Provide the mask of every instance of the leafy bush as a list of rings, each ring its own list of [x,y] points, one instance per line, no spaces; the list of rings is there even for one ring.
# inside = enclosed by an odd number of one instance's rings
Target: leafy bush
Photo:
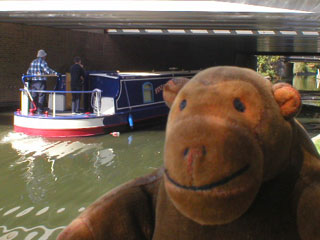
[[[279,62],[280,58],[280,56],[272,56],[264,55],[260,55],[258,56],[257,57],[257,71],[264,76],[269,77],[272,79],[278,79],[279,77],[277,73],[277,66]]]

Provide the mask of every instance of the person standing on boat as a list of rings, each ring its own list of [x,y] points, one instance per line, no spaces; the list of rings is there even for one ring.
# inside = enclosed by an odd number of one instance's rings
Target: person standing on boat
[[[82,91],[82,87],[84,80],[85,76],[85,72],[83,66],[81,62],[81,58],[77,56],[75,57],[74,58],[74,64],[72,65],[70,69],[71,77],[71,90],[74,91]],[[81,93],[72,93],[72,114],[75,114],[80,112],[80,103]]]
[[[58,73],[50,68],[49,68],[47,63],[45,60],[47,54],[44,50],[40,49],[37,53],[37,58],[32,61],[28,70],[27,71],[27,75],[42,75],[47,74],[54,75],[58,76]],[[36,104],[38,110],[38,114],[39,114],[43,113],[45,100],[46,100],[46,96],[45,93],[39,92],[32,92],[32,97],[34,101]],[[47,78],[42,76],[38,76],[40,77],[32,77],[31,82],[31,87],[30,85],[31,90],[46,90],[46,82]]]

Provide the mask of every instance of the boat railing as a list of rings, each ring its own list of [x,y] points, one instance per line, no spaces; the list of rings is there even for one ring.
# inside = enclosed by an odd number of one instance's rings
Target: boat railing
[[[22,114],[27,115],[29,114],[28,110],[29,106],[29,101],[30,101],[35,105],[31,94],[32,92],[49,94],[51,95],[52,105],[52,117],[56,117],[56,95],[59,94],[76,94],[74,93],[83,94],[92,94],[92,99],[94,99],[95,111],[97,116],[101,115],[100,107],[101,109],[101,92],[103,92],[99,89],[95,89],[90,91],[80,90],[82,91],[77,91],[55,90],[39,90],[29,89],[29,83],[25,81],[26,78],[39,77],[58,77],[58,81],[62,82],[62,76],[65,76],[60,74],[59,74],[57,75],[23,75],[22,77],[22,81],[24,85],[24,88],[18,89],[22,92],[21,99],[21,108]]]
[[[62,82],[62,78],[66,76],[67,75],[59,74],[59,72],[56,76],[56,74],[33,74],[35,75],[27,74],[23,74],[21,78],[23,84],[25,87],[27,83],[28,85],[28,80],[26,83],[26,79],[36,78],[39,77],[37,78],[41,77],[44,78],[51,77],[55,77],[57,78],[57,82],[56,86],[57,88],[58,84],[61,84]]]

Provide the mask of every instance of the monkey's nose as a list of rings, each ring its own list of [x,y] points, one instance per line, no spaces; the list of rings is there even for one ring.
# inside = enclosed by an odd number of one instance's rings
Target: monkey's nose
[[[201,161],[201,160],[206,154],[206,150],[205,146],[196,146],[198,147],[194,147],[186,148],[184,152],[184,156],[187,162],[187,168],[189,173],[192,174],[193,170],[193,166],[196,161]]]

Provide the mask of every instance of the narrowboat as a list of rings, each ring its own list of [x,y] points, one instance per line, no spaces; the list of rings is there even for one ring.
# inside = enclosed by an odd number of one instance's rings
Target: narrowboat
[[[24,88],[20,89],[21,93],[21,108],[14,112],[14,131],[36,136],[51,137],[70,137],[91,136],[133,129],[142,124],[155,122],[155,120],[165,118],[169,111],[163,99],[162,93],[163,85],[169,80],[175,77],[184,77],[191,78],[198,71],[178,71],[156,72],[130,72],[108,71],[91,71],[86,74],[83,91],[67,91],[68,82],[66,75],[59,75],[56,80],[54,90],[33,90],[29,89],[27,79],[34,77],[36,75],[23,75],[22,80]],[[72,93],[82,94],[82,104],[83,112],[79,114],[72,114],[66,105],[67,100]],[[42,114],[36,114],[36,106],[32,98],[32,92],[42,92],[47,94],[47,110]]]

